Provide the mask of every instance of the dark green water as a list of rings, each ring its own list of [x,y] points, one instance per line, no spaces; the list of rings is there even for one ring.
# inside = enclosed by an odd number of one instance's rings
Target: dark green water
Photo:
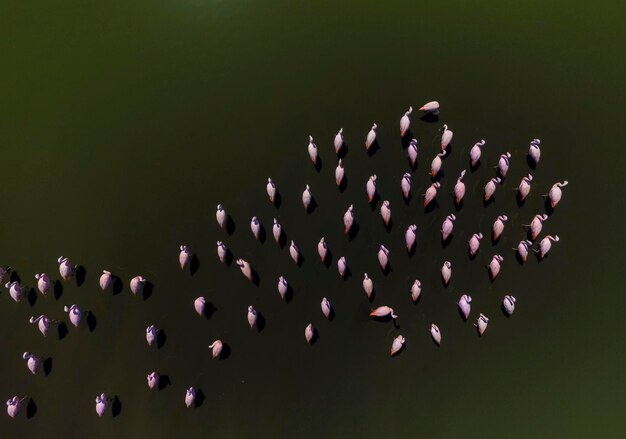
[[[0,131],[4,207],[0,222],[0,264],[12,266],[25,285],[35,287],[34,273],[45,271],[57,280],[57,257],[64,254],[87,270],[84,284],[64,283],[61,294],[13,303],[4,287],[0,293],[0,396],[29,395],[35,404],[16,419],[0,416],[1,436],[90,437],[204,436],[219,437],[617,437],[624,431],[625,360],[621,260],[623,196],[616,194],[623,181],[624,154],[621,150],[625,63],[621,55],[625,38],[623,5],[582,2],[442,2],[410,6],[400,2],[238,2],[193,0],[174,2],[110,2],[97,6],[80,2],[5,2],[1,16]],[[562,238],[545,261],[518,265],[510,249],[525,235],[521,225],[545,210],[541,194],[567,178],[562,201],[543,229]],[[413,113],[412,131],[420,143],[419,166],[413,174],[413,200],[402,202],[399,182],[408,165],[398,134],[398,120],[410,104],[415,108],[433,98],[443,104],[439,123],[426,123]],[[468,167],[468,149],[480,138],[487,140],[480,169],[466,176],[467,194],[449,247],[441,247],[439,226],[454,207],[448,195],[460,170]],[[445,122],[455,133],[451,156],[445,160],[438,209],[425,214],[418,195],[431,183],[425,171],[438,150],[438,129]],[[46,339],[26,320],[41,313],[68,321],[61,307],[75,303],[94,314],[97,326],[73,329],[60,341],[55,327]],[[528,171],[525,156],[530,138],[542,138],[542,155],[529,200],[518,208],[512,190]],[[512,152],[512,167],[493,204],[485,207],[479,199],[500,153]],[[365,181],[376,172],[380,196],[391,201],[394,225],[389,233],[366,202]],[[219,264],[214,247],[218,238],[253,265],[261,279],[258,287],[248,282],[234,265]],[[499,244],[484,238],[478,258],[468,260],[466,242],[475,231],[486,233],[501,212],[511,217]],[[335,188],[333,136],[341,126],[346,134],[348,187],[342,194]],[[271,218],[279,218],[287,234],[299,244],[305,259],[301,269],[271,239]],[[20,355],[25,349],[53,359],[50,375],[31,376]],[[117,417],[96,418],[94,399],[100,392],[118,396],[122,408]],[[121,294],[101,293],[97,281],[102,269],[109,269],[125,281]],[[195,251],[200,263],[197,273],[181,272],[176,262],[181,242]],[[370,306],[394,305],[400,328],[368,319]],[[147,301],[130,294],[127,281],[141,273],[155,285]],[[220,201],[232,215],[236,230],[231,237],[217,227],[213,211]],[[353,202],[360,230],[350,243],[343,234],[342,213]],[[143,331],[151,323],[164,330],[167,339],[161,349],[147,348]],[[144,377],[153,370],[168,375],[172,384],[159,392],[149,391]],[[372,122],[377,122],[380,151],[368,158],[362,144]],[[261,333],[248,330],[245,308],[252,303],[267,321]],[[212,361],[206,345],[219,337],[232,348],[228,359]],[[404,250],[404,229],[413,222],[418,226],[417,252],[409,259]],[[454,304],[465,291],[474,297],[471,321],[463,323]],[[330,269],[319,263],[314,246],[324,234],[334,255]],[[496,252],[506,257],[501,275],[491,284],[484,267]],[[251,216],[258,215],[270,236],[263,245],[253,239],[248,226]],[[268,204],[264,184],[271,175],[283,195],[279,210]],[[217,308],[209,319],[198,318],[191,303],[201,294]],[[185,389],[193,384],[206,395],[200,408],[185,409]],[[319,173],[310,164],[306,151],[309,133],[315,137],[323,164]],[[383,277],[375,255],[381,242],[389,247],[392,272]],[[319,207],[308,216],[300,205],[304,184],[310,184]],[[295,289],[289,304],[280,301],[275,284],[283,274]],[[376,300],[369,304],[360,286],[364,270],[375,280]],[[479,340],[471,323],[479,311],[491,317],[487,333]],[[507,320],[499,306],[506,292],[517,296],[516,313]],[[387,354],[393,338],[400,333],[407,338],[407,349],[392,360]],[[438,270],[445,259],[454,263],[451,286],[442,287]],[[329,297],[337,314],[333,322],[325,321],[318,305],[323,296]],[[354,277],[342,282],[336,272],[336,259],[346,256]],[[414,278],[423,281],[422,300],[414,307],[407,293]],[[302,331],[311,320],[321,333],[315,346],[306,345]],[[427,329],[435,321],[443,332],[442,348],[434,346]]]

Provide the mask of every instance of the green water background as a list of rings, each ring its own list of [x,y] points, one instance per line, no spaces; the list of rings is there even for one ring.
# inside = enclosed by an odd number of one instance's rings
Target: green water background
[[[35,287],[34,273],[45,271],[58,278],[56,258],[63,254],[86,269],[85,284],[64,283],[61,295],[14,303],[3,287],[0,293],[0,396],[31,395],[36,413],[0,417],[1,435],[64,437],[185,437],[620,437],[625,428],[624,288],[621,283],[624,198],[619,192],[623,183],[624,7],[618,2],[421,2],[187,1],[144,2],[4,2],[0,19],[0,131],[3,207],[0,217],[0,264],[12,266],[25,285]],[[518,265],[510,248],[525,236],[521,225],[545,209],[540,194],[566,178],[565,196],[543,231],[561,236],[546,262]],[[416,107],[434,98],[442,103],[441,119],[434,125],[413,114],[412,129],[420,144],[419,164],[413,178],[413,200],[402,203],[398,182],[408,166],[398,134],[398,120],[409,105]],[[465,177],[468,192],[449,247],[441,247],[438,227],[454,207],[448,195],[460,170],[468,167],[468,148],[481,137],[487,140],[481,168]],[[438,149],[438,128],[446,122],[455,133],[451,156],[445,160],[438,210],[425,214],[418,197],[431,182],[425,172]],[[46,340],[26,320],[41,313],[66,321],[62,306],[74,303],[93,313],[97,323],[92,333],[85,325],[59,341],[54,327]],[[262,245],[252,239],[248,223],[257,214],[269,233],[272,218],[277,216],[306,259],[299,269],[270,238]],[[511,191],[529,170],[524,157],[530,138],[542,138],[542,156],[529,200],[518,208]],[[484,208],[479,199],[500,153],[513,153],[511,170],[494,203]],[[375,172],[381,197],[392,201],[393,227],[388,233],[367,204],[363,184]],[[246,281],[233,264],[228,269],[216,260],[215,241],[222,238],[235,254],[250,261],[261,277],[258,288]],[[474,231],[486,233],[501,212],[511,217],[502,240],[495,246],[486,238],[475,261],[467,259],[466,242]],[[332,138],[341,126],[346,136],[348,188],[341,194],[335,186]],[[473,318],[481,311],[491,318],[485,338],[477,338],[471,323],[461,321],[454,304],[465,291],[474,296]],[[117,417],[96,418],[93,399],[102,391],[118,397],[122,407]],[[25,349],[53,359],[51,374],[31,376],[20,356]],[[193,277],[177,268],[177,248],[183,242],[197,254],[200,265]],[[391,304],[399,314],[398,327],[368,320],[370,306]],[[125,282],[121,294],[102,293],[96,283],[102,269],[110,269]],[[129,294],[128,279],[141,273],[155,285],[151,297],[144,301]],[[360,230],[350,243],[342,233],[341,215],[349,203],[354,203]],[[217,228],[213,210],[221,201],[235,221],[232,237]],[[418,225],[418,250],[410,260],[403,250],[403,232],[411,222]],[[244,312],[251,303],[262,313],[267,323],[261,334],[249,331]],[[168,336],[161,350],[147,348],[143,333],[152,322]],[[318,262],[314,246],[323,234],[330,244],[334,260],[328,269]],[[490,284],[484,266],[495,252],[506,256],[501,276]],[[144,376],[153,370],[168,375],[172,384],[159,392],[148,390]],[[378,123],[379,152],[368,158],[362,142],[373,121]],[[191,302],[202,294],[217,308],[209,320],[195,316]],[[206,345],[219,337],[232,348],[228,359],[212,361]],[[383,277],[374,256],[381,242],[390,248],[392,272]],[[201,388],[206,399],[198,409],[186,410],[183,401],[186,387]],[[306,151],[309,133],[315,137],[323,163],[319,174],[310,165]],[[278,210],[267,203],[264,181],[273,177],[283,196]],[[311,186],[319,208],[307,216],[299,199],[306,183]],[[275,289],[280,274],[294,286],[294,300],[285,305]],[[378,296],[370,305],[360,287],[364,270],[374,278]],[[507,320],[498,307],[505,292],[518,298],[515,315]],[[339,255],[346,255],[354,276],[341,282],[334,266]],[[405,335],[408,348],[393,360],[387,355],[393,336]],[[325,321],[318,306],[322,296],[330,297],[337,313],[334,322]],[[312,348],[304,342],[303,329],[310,320],[317,326],[321,338]],[[445,259],[453,261],[453,281],[445,290],[438,270]],[[416,277],[424,284],[422,301],[414,307],[407,291]],[[427,329],[435,321],[443,332],[441,349],[432,344]]]

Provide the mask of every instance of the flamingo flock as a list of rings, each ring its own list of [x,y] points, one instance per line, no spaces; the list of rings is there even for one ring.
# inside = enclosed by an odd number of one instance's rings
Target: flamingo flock
[[[513,250],[520,263],[526,264],[531,250],[535,252],[539,261],[547,257],[554,243],[561,241],[558,235],[545,235],[539,240],[545,223],[549,218],[548,213],[537,213],[526,226],[529,232]],[[431,179],[422,195],[424,208],[428,209],[436,200],[441,185],[439,181],[454,138],[454,132],[445,123],[441,129],[440,148],[432,161],[429,172]],[[453,192],[453,204],[458,210],[446,216],[441,226],[441,240],[443,245],[451,239],[457,217],[463,216],[462,207],[466,192],[464,178],[471,177],[461,168]],[[483,201],[485,206],[494,202],[495,194],[516,158],[507,150],[499,156],[494,176],[485,183]],[[418,156],[418,139],[412,138],[411,125],[412,105],[400,119],[399,127],[401,139],[406,141],[409,166],[414,169]],[[341,155],[346,147],[344,129],[340,128],[333,138],[334,151],[339,156],[334,175],[337,186],[344,186],[346,169]],[[70,323],[77,329],[89,311],[82,311],[77,303],[62,307]],[[553,184],[545,195],[553,211],[562,199],[564,187],[568,185],[567,180]],[[524,203],[535,183],[532,173],[527,173],[516,188],[518,203]],[[57,258],[59,277],[67,282],[75,275],[76,267],[67,256]],[[369,316],[374,320],[395,320],[399,318],[392,307],[385,304],[371,309]],[[492,242],[497,242],[509,227],[507,214],[499,214],[491,227]],[[42,314],[28,319],[46,338],[51,326],[61,322]],[[365,194],[372,207],[379,196],[378,177],[373,173],[365,183]],[[480,166],[481,154],[487,142],[481,138],[469,151],[469,166],[472,171]],[[323,235],[318,242],[300,243],[305,247],[316,248],[321,263],[325,264],[329,257],[329,244]],[[494,282],[504,266],[505,256],[494,254],[486,268],[490,279]],[[356,213],[353,204],[346,203],[347,207],[342,216],[344,234],[350,234],[356,223]],[[417,224],[410,224],[404,234],[404,243],[409,256],[418,244]],[[456,304],[461,318],[465,321],[469,320],[472,310],[472,297],[464,292]],[[205,346],[213,359],[221,360],[228,345],[222,339],[214,339]],[[403,197],[407,203],[411,202],[413,175],[406,171],[398,183]],[[22,354],[29,372],[36,375],[45,359],[27,351]],[[379,126],[374,122],[366,135],[364,145],[369,155],[375,153]],[[104,392],[95,396],[95,414],[100,417],[106,414],[112,399]],[[29,397],[16,395],[7,400],[7,414],[12,418],[18,417],[23,401]],[[467,245],[470,262],[478,254],[484,234],[479,231],[472,235]],[[184,271],[192,261],[193,254],[185,244],[178,246],[177,263]],[[234,260],[244,277],[253,282],[258,275],[249,262],[240,257]],[[315,201],[313,190],[309,184],[305,184],[301,199],[305,211],[310,213],[314,209]],[[384,244],[379,244],[376,256],[381,269],[385,273],[389,270],[390,251]],[[539,164],[541,139],[532,139],[527,154],[533,169]],[[23,287],[18,280],[11,280],[4,284],[14,302],[21,302]],[[406,348],[406,337],[399,334],[390,340],[389,355],[396,356]],[[45,297],[51,286],[50,276],[43,272],[34,275],[38,291]],[[98,282],[101,291],[108,291],[118,278],[108,270],[103,270]],[[379,213],[385,228],[391,225],[392,207],[389,199],[383,199]],[[441,261],[440,277],[445,288],[453,279],[452,261]],[[128,281],[132,295],[140,294],[149,280],[138,274]],[[374,300],[375,282],[367,273],[363,273],[362,287],[368,301]],[[160,329],[151,323],[145,330],[145,340],[149,348],[158,343]],[[279,276],[277,286],[279,297],[287,302],[292,289],[285,276]],[[335,310],[327,296],[320,300],[320,310],[325,319],[332,320],[336,317]],[[514,313],[517,298],[507,293],[502,299],[502,312],[508,317]],[[313,346],[320,334],[312,322],[307,322],[304,328],[305,342]],[[320,167],[319,151],[312,135],[306,149],[313,166]],[[218,203],[215,216],[219,228],[226,229],[230,217],[223,205]],[[415,278],[408,292],[412,302],[417,305],[423,292],[423,284]],[[266,189],[269,202],[277,206],[278,186],[272,178],[267,178]],[[444,331],[434,322],[427,329],[436,346],[442,346]],[[440,113],[440,102],[432,101],[421,106],[418,111],[437,118]],[[474,324],[479,337],[483,336],[489,324],[489,317],[479,312]],[[298,244],[291,239],[288,252],[294,263],[301,267],[303,258]],[[246,310],[247,323],[251,329],[257,328],[260,313],[252,304]],[[249,227],[255,240],[261,240],[263,226],[258,216],[252,216]],[[146,375],[148,389],[158,389],[163,377],[155,369]],[[346,257],[342,255],[337,258],[337,274],[345,279],[349,276],[350,270]],[[219,262],[226,263],[231,253],[224,241],[218,240],[216,249]],[[187,408],[193,406],[198,390],[189,386],[181,399]],[[193,310],[200,316],[204,316],[207,300],[203,295],[193,301]],[[281,224],[273,217],[272,234],[276,242],[280,243],[284,236]],[[0,284],[11,270],[0,267]],[[342,214],[337,212],[338,220]]]

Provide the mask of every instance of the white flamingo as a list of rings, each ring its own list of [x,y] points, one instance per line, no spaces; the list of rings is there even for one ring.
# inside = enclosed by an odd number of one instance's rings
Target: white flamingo
[[[49,276],[45,273],[39,273],[35,275],[35,279],[37,280],[37,286],[42,295],[46,295],[50,287],[50,281]]]
[[[441,149],[444,151],[451,142],[453,137],[453,131],[449,130],[447,125],[445,123],[442,128]]]
[[[430,328],[430,333],[434,341],[439,347],[441,343],[441,333],[437,325],[433,323]]]
[[[206,300],[205,297],[201,296],[194,300],[194,308],[197,314],[201,317],[205,315],[206,304]]]
[[[228,217],[226,212],[221,204],[217,204],[216,215],[216,219],[220,228],[224,228],[227,222]]]
[[[313,137],[309,135],[309,139],[308,150],[309,156],[314,166],[317,165],[317,160],[318,154],[317,147],[313,140]]]
[[[73,326],[77,328],[80,324],[82,319],[82,313],[78,306],[74,304],[69,307],[68,306],[64,306],[64,312],[68,313],[70,321],[71,322]]]
[[[414,303],[416,303],[419,298],[421,294],[421,283],[420,281],[416,279],[413,284],[410,291],[411,293],[411,298]]]
[[[468,294],[463,294],[460,299],[458,303],[458,306],[464,320],[467,321],[468,318],[471,311],[471,304],[472,300],[471,296],[467,295]]]
[[[274,182],[271,178],[268,178],[266,189],[270,201],[273,205],[275,202],[276,192],[277,192],[275,183]]]
[[[451,279],[452,269],[451,262],[447,261],[444,261],[444,262],[441,269],[441,275],[445,286],[449,285],[450,277]]]
[[[410,120],[409,116],[412,112],[412,105],[405,113],[402,117],[400,121],[400,137],[404,137],[409,130],[410,126]]]
[[[418,109],[421,111],[423,111],[427,113],[431,113],[438,116],[439,112],[440,106],[438,101],[430,101],[425,104]]]
[[[376,139],[376,133],[377,125],[375,122],[367,135],[365,143],[366,150],[370,151],[369,150],[371,146],[372,146]]]
[[[362,283],[363,287],[364,290],[369,300],[370,299],[371,300],[374,289],[374,285],[372,279],[370,278],[369,277],[367,273],[364,273],[364,278]]]

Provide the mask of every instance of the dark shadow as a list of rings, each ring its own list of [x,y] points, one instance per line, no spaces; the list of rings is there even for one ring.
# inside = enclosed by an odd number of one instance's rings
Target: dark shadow
[[[330,248],[327,247],[327,252],[325,260],[323,262],[326,267],[327,268],[329,268],[331,266],[333,257]]]
[[[382,317],[375,316],[371,316],[370,318],[375,321],[380,322],[388,322],[393,321],[395,325],[395,319],[392,318],[390,314],[387,315]]]
[[[225,360],[229,358],[232,352],[230,347],[228,344],[224,343],[223,343],[221,352],[219,357],[218,360],[223,361],[221,360]]]
[[[277,190],[276,190],[274,198],[274,206],[278,209],[279,209],[282,203],[282,197],[279,191]]]
[[[416,159],[415,164],[412,164],[410,159],[408,159],[409,165],[409,167],[413,173],[416,171],[419,165],[419,161],[417,160]]]
[[[257,316],[256,327],[258,333],[262,332],[266,325],[266,321],[262,314],[259,312],[257,312]]]
[[[414,306],[415,306],[419,303],[421,302],[422,298],[422,294],[420,294],[417,299],[418,300],[413,301],[411,296],[411,300],[412,300]]]
[[[521,208],[525,203],[525,199],[523,200],[521,199],[521,195],[519,191],[516,191],[516,197],[515,195],[516,201],[518,208]]]
[[[355,221],[354,221],[348,233],[349,242],[355,239],[360,229],[359,224]]]
[[[87,321],[87,325],[90,332],[94,332],[96,328],[97,324],[97,320],[93,312],[89,311],[88,310],[86,319]]]
[[[34,288],[30,288],[27,294],[27,297],[29,305],[32,307],[34,306],[37,300],[37,296],[36,292]]]
[[[504,305],[504,303],[502,303],[500,309],[501,307],[501,310],[503,314],[507,319],[511,317],[512,316],[508,314]]]
[[[306,212],[309,214],[313,213],[317,207],[318,205],[315,199],[315,197],[311,196],[310,202],[308,207],[306,208]]]
[[[305,259],[303,255],[300,252],[298,255],[298,259],[296,263],[298,267],[302,267],[303,264]]]
[[[142,299],[145,301],[149,299],[152,295],[153,293],[154,285],[151,281],[146,281],[143,286],[142,291]]]
[[[378,191],[376,191],[373,198],[371,202],[369,202],[372,213],[373,212],[377,209],[380,198]]]
[[[117,295],[121,293],[123,290],[123,283],[121,279],[117,276],[113,276],[112,283],[112,289],[113,295]]]
[[[424,207],[424,212],[426,213],[430,213],[434,211],[435,209],[439,208],[439,205],[436,199],[433,199],[428,205]]]
[[[439,121],[439,114],[437,114],[432,112],[428,112],[421,116],[420,119],[421,120],[427,123],[435,123]]]
[[[492,195],[488,200],[485,200],[483,196],[483,205],[484,207],[488,207],[490,204],[495,203],[495,196]]]
[[[27,419],[29,419],[33,418],[36,414],[38,410],[37,406],[33,398],[29,398],[29,403],[28,401],[26,413]]]
[[[63,293],[63,288],[62,283],[58,280],[56,280],[53,287],[55,300],[59,300]]]
[[[202,390],[197,388],[196,393],[194,400],[194,408],[197,408],[201,406],[204,402],[206,398],[206,397]]]
[[[534,160],[532,159],[530,155],[526,154],[526,162],[531,170],[535,171],[536,169],[536,164]]]
[[[442,242],[442,246],[443,248],[447,248],[451,242],[454,235],[452,232],[444,241],[443,236],[441,242]]]
[[[86,279],[86,268],[82,265],[78,265],[76,268],[75,273],[76,283],[78,287],[82,286],[84,283]]]
[[[159,380],[158,387],[159,392],[169,386],[171,386],[171,382],[170,377],[166,374],[162,374],[164,375],[160,375]]]
[[[370,146],[369,150],[367,150],[368,157],[372,157],[380,148],[377,137],[372,144]]]
[[[410,128],[409,128],[403,137],[402,135],[401,138],[402,148],[405,149],[409,146],[411,141],[413,138],[413,134]]]
[[[501,235],[494,239],[494,235],[495,234],[491,233],[491,240],[492,246],[495,246],[500,240],[502,235]]]
[[[226,231],[229,236],[234,234],[236,228],[235,223],[231,216],[229,214],[226,223],[226,228],[225,226]]]
[[[347,156],[348,152],[348,146],[346,142],[344,141],[341,148],[340,149],[337,153],[338,160],[339,159],[343,159]]]
[[[281,249],[285,247],[287,240],[287,236],[283,228],[281,226],[281,233],[279,237],[278,244],[279,245]]]
[[[384,270],[381,266],[381,270],[384,276],[388,276],[393,270],[390,263],[389,263],[385,266]]]
[[[471,158],[470,161],[470,172],[473,173],[480,167],[481,163],[480,158],[473,166],[471,163]]]
[[[522,257],[516,249],[515,253],[515,257],[518,263],[522,266],[524,265],[524,261],[523,261]]]
[[[255,286],[259,287],[260,285],[260,277],[257,271],[251,268],[252,274],[252,282]]]
[[[225,254],[224,260],[224,264],[228,267],[230,267],[233,262],[234,258],[234,257],[232,253],[229,248],[227,248]]]
[[[409,192],[409,193],[408,197],[404,197],[404,195],[403,194],[402,198],[406,206],[407,204],[407,207],[410,203],[413,197],[412,196],[412,192]]]
[[[554,213],[554,209],[552,207],[549,197],[547,197],[545,198],[544,207],[547,215],[550,216]]]
[[[44,376],[48,376],[52,371],[53,364],[53,360],[52,357],[48,357],[44,360],[43,365]]]
[[[289,284],[288,283],[287,290],[285,293],[284,299],[286,303],[288,303],[293,299],[294,295],[294,291],[291,285]]]
[[[204,316],[207,320],[211,318],[216,311],[218,310],[214,305],[212,302],[206,302],[205,305],[204,312]]]
[[[68,334],[69,333],[68,328],[65,322],[60,322],[57,329],[58,331],[58,338],[59,340],[63,340]]]
[[[458,212],[462,209],[464,203],[464,199],[461,199],[459,203],[456,203],[456,200],[455,203],[455,211]]]
[[[309,343],[311,344],[309,345],[314,345],[317,341],[319,338],[319,333],[316,328],[313,328],[313,332],[312,337]]]
[[[549,254],[547,254],[542,257],[541,258],[540,253],[541,252],[532,250],[534,253],[538,263],[540,263],[544,261],[544,260],[548,258]]]
[[[383,220],[383,224],[386,231],[389,232],[391,231],[393,224],[393,220],[391,219],[390,218],[389,223],[386,224]]]
[[[409,252],[408,250],[408,257],[411,258],[412,258],[416,251],[417,245],[418,244],[414,243],[410,250]]]
[[[190,264],[190,275],[192,276],[199,270],[200,264],[199,258],[198,258],[196,253],[194,253],[191,259]]]
[[[348,183],[348,178],[346,174],[345,173],[343,179],[338,187],[340,192],[341,193],[342,193],[346,190]]]
[[[157,349],[159,349],[163,347],[167,339],[167,337],[165,332],[163,329],[159,329],[158,333],[157,334]]]
[[[477,254],[479,250],[473,255],[469,252],[469,248],[468,250],[468,253],[470,261],[473,261],[477,256]]]
[[[12,271],[10,275],[10,282],[17,282],[21,284],[21,279],[17,272],[16,271]]]
[[[261,244],[264,244],[266,240],[266,234],[265,227],[261,224],[259,222],[259,235],[258,239]]]
[[[120,415],[122,410],[122,405],[121,401],[117,395],[115,395],[113,399],[112,406],[112,414],[113,418],[114,418]]]
[[[322,160],[320,156],[318,155],[316,159],[316,161],[314,165],[315,170],[319,173],[320,173],[322,166]]]

